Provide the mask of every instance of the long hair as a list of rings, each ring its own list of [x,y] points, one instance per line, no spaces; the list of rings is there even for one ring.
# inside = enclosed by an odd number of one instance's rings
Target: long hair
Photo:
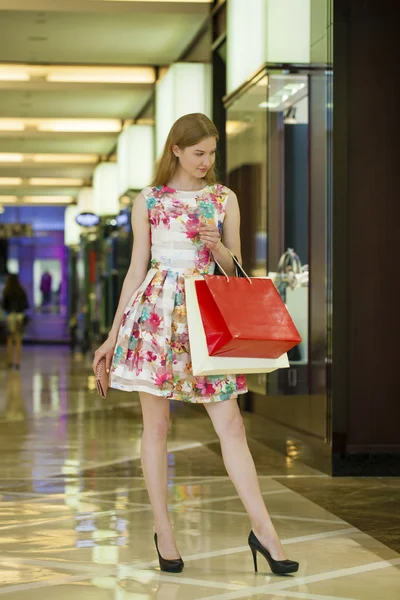
[[[161,186],[167,184],[174,176],[179,164],[179,158],[175,156],[172,149],[175,144],[182,150],[190,146],[197,144],[205,138],[210,137],[214,137],[218,140],[219,136],[217,128],[211,120],[205,115],[201,113],[193,113],[182,116],[175,122],[170,131],[166,141],[163,153],[156,166],[156,172],[152,184],[154,186]],[[216,183],[215,163],[207,172],[204,178],[209,185]]]
[[[17,294],[22,292],[25,293],[24,289],[21,285],[17,274],[9,274],[7,278],[6,283],[4,288],[4,292],[6,292],[9,294]]]

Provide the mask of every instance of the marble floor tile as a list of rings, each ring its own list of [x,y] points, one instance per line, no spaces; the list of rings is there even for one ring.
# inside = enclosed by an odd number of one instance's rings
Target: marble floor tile
[[[254,573],[253,559],[246,540],[250,529],[248,517],[222,462],[220,446],[204,408],[172,403],[168,448],[169,507],[179,549],[185,561],[184,573],[173,575],[160,572],[153,540],[153,520],[140,462],[140,440],[142,428],[138,396],[113,391],[105,403],[96,396],[88,359],[72,361],[65,347],[26,349],[22,371],[10,374],[0,371],[0,524],[0,594],[12,600],[98,600],[233,600],[237,598],[301,598],[308,600],[399,600],[400,555],[393,539],[397,534],[395,501],[400,497],[399,480],[346,478],[336,481],[301,461],[302,450],[295,459],[286,452],[287,439],[279,440],[280,429],[274,426],[274,448],[262,439],[264,423],[250,414],[244,414],[251,449],[258,470],[262,494],[289,558],[300,561],[299,573],[286,577],[273,576],[263,556],[258,557],[259,573]]]

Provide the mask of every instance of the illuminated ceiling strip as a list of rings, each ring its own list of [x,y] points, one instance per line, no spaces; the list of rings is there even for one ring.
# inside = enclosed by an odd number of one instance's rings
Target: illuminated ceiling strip
[[[26,196],[22,198],[24,203],[38,204],[61,204],[72,203],[75,199],[70,196]]]
[[[1,196],[0,194],[0,205],[5,204],[10,204],[15,203],[19,201],[19,198],[16,196]]]
[[[151,3],[152,2],[168,3],[172,4],[177,3],[177,4],[181,3],[196,4],[211,4],[213,0],[101,0],[99,1],[108,2],[119,1],[135,3],[136,2],[143,2],[143,1]],[[91,1],[97,1],[95,0],[88,0]]]
[[[71,204],[76,200],[71,196],[25,196],[21,197],[17,196],[0,196],[0,205],[19,204],[27,205],[28,204]]]
[[[96,164],[99,160],[97,155],[93,154],[37,154],[33,155],[26,155],[27,157],[31,156],[31,161],[39,163],[58,163],[73,164],[77,163],[84,164]]]
[[[7,163],[23,162],[24,158],[23,154],[15,153],[0,153],[0,162]]]
[[[18,177],[0,177],[0,186],[17,186],[22,184],[22,178]]]
[[[37,119],[29,118],[25,119],[13,118],[0,118],[0,131],[23,131],[32,128],[42,132],[96,133],[116,133],[120,132],[122,128],[122,122],[118,119]]]
[[[78,178],[28,178],[28,184],[32,186],[51,186],[76,187],[74,186],[81,187],[84,183],[84,179]]]
[[[44,80],[51,83],[56,82],[80,83],[129,84],[154,84],[156,79],[155,68],[146,66],[132,67],[97,67],[93,66],[37,65],[22,65],[9,63],[11,64],[0,64],[0,81],[17,81]]]
[[[97,155],[93,154],[33,154],[11,153],[0,153],[0,163],[14,163],[31,162],[43,164],[49,163],[54,164],[96,164],[99,160]]]

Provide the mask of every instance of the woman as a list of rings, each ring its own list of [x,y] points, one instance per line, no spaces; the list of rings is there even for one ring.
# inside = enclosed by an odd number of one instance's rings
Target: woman
[[[131,262],[122,289],[119,303],[109,337],[94,355],[93,370],[104,356],[111,387],[122,390],[139,392],[144,424],[141,447],[142,466],[154,516],[155,528],[155,542],[162,571],[181,572],[184,566],[176,546],[167,506],[167,436],[171,399],[194,403],[203,403],[220,438],[224,463],[250,518],[253,530],[248,538],[256,566],[256,551],[264,555],[275,573],[289,573],[298,570],[298,563],[287,560],[263,501],[253,460],[248,447],[243,423],[236,395],[247,392],[244,376],[194,377],[192,373],[185,305],[185,277],[197,274],[214,273],[215,259],[229,275],[236,272],[228,249],[240,259],[239,210],[237,198],[233,191],[215,181],[215,158],[218,135],[216,127],[204,114],[185,115],[175,123],[170,132],[151,187],[146,188],[136,197],[132,212],[134,240]],[[147,270],[151,255],[151,270]]]
[[[10,274],[7,279],[3,293],[2,308],[6,312],[7,334],[7,346],[8,368],[12,368],[14,362],[13,357],[14,343],[15,345],[15,368],[19,370],[20,366],[22,347],[22,338],[24,330],[25,320],[25,310],[29,308],[27,296],[23,287],[22,287],[16,274]]]

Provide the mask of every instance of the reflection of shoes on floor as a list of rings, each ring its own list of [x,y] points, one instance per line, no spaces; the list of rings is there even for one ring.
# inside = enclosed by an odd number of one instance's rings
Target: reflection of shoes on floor
[[[15,364],[15,368],[16,370],[20,370],[20,364]]]

